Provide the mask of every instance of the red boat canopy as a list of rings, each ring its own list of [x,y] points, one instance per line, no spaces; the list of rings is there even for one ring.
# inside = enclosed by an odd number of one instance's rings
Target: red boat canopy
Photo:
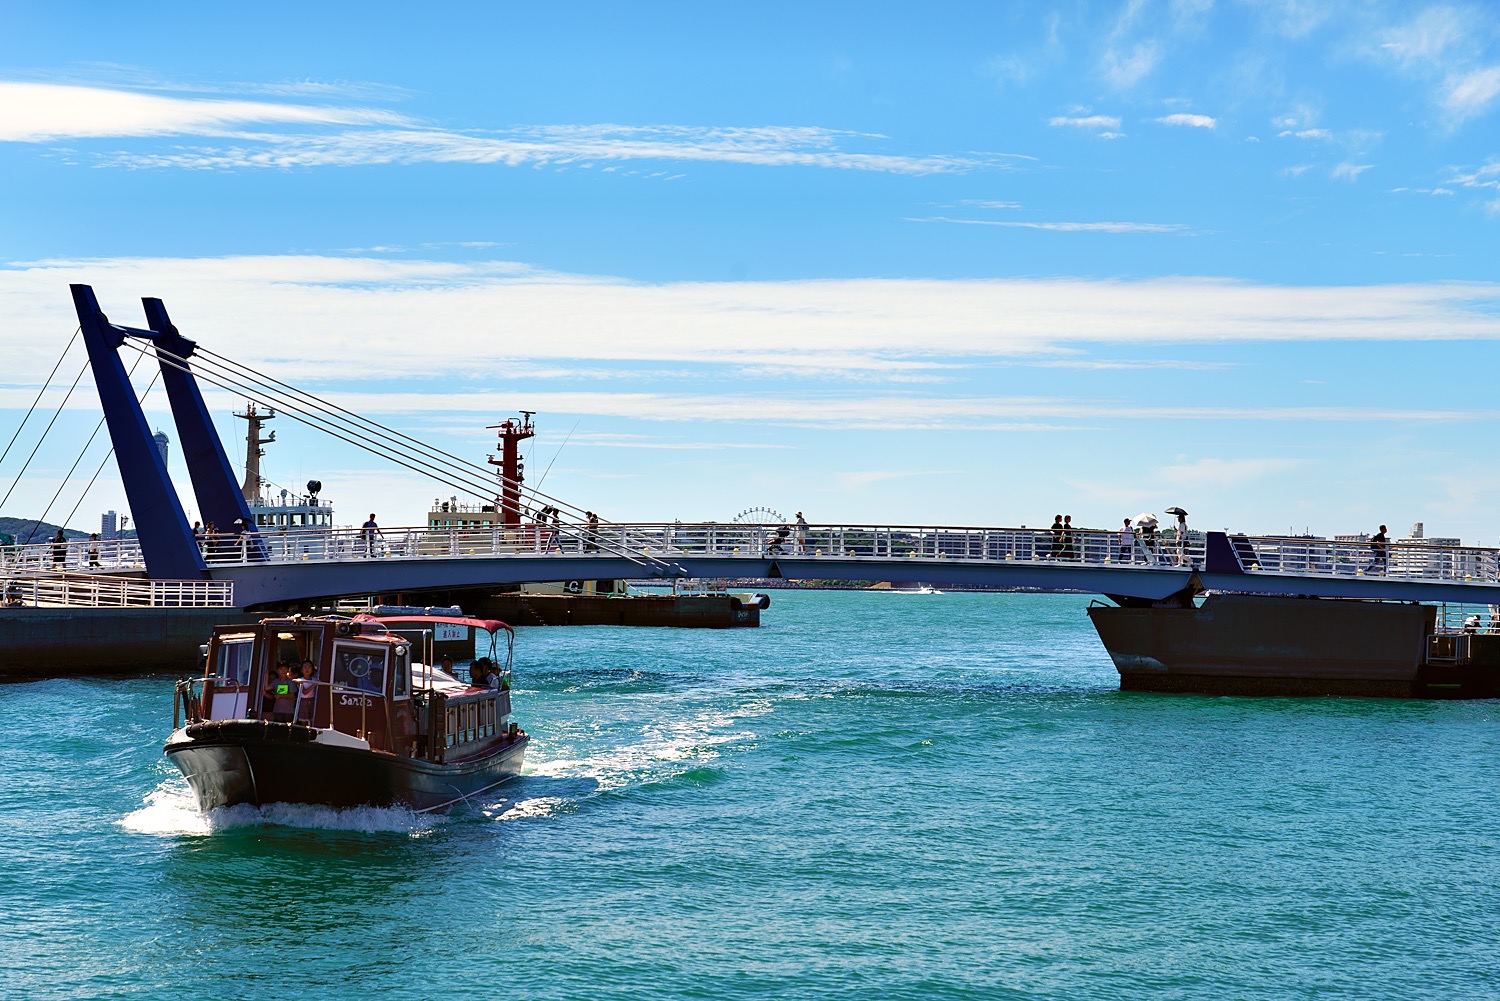
[[[466,626],[482,629],[493,636],[501,628],[513,634],[513,628],[499,620],[477,618],[462,616],[424,615],[408,615],[376,616],[363,613],[354,616],[354,622],[372,622],[384,625],[408,623],[425,624],[448,624]]]

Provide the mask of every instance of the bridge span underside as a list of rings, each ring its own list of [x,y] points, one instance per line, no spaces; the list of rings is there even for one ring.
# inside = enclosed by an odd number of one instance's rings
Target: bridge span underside
[[[962,586],[1096,594],[1145,602],[1163,601],[1189,590],[1291,596],[1463,602],[1474,604],[1500,604],[1500,584],[1489,582],[1399,580],[1379,577],[1330,577],[1248,572],[1211,574],[1186,567],[1098,565],[1066,563],[782,556],[774,558],[756,555],[673,555],[673,561],[688,577],[717,579],[782,578],[799,580],[920,581],[937,586]],[[646,578],[661,574],[633,560],[607,554],[589,555],[553,554],[491,558],[391,558],[354,561],[246,564],[210,567],[214,579],[234,581],[237,604],[248,609],[347,596],[405,593],[461,587],[614,578]]]

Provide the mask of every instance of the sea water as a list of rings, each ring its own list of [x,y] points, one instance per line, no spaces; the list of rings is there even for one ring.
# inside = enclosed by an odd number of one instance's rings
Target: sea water
[[[433,819],[398,810],[232,809],[201,817],[160,747],[171,726],[171,678],[44,681],[0,687],[0,996],[8,998],[1063,998],[1467,998],[1499,995],[1500,855],[1496,849],[1500,708],[1496,704],[1124,694],[1076,596],[777,591],[759,629],[716,631],[598,627],[521,630],[517,643],[515,716],[533,736],[524,777],[451,816]]]

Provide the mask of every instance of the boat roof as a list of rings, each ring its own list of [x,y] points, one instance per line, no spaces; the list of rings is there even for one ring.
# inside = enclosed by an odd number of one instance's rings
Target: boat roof
[[[478,618],[459,615],[384,615],[380,616],[363,613],[354,616],[353,622],[372,622],[384,625],[401,624],[449,624],[465,626],[481,629],[492,635],[501,629],[514,633],[512,627],[500,620]]]

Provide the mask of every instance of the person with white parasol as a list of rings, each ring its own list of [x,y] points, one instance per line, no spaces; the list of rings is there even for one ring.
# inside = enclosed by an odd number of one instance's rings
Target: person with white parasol
[[[1156,563],[1157,549],[1157,534],[1158,520],[1155,514],[1144,512],[1137,515],[1134,520],[1138,531],[1142,548],[1145,554],[1147,563],[1152,564]]]
[[[1186,557],[1188,533],[1186,518],[1188,513],[1182,508],[1177,506],[1165,508],[1165,513],[1176,516],[1175,536],[1177,565],[1184,565],[1187,561]]]

